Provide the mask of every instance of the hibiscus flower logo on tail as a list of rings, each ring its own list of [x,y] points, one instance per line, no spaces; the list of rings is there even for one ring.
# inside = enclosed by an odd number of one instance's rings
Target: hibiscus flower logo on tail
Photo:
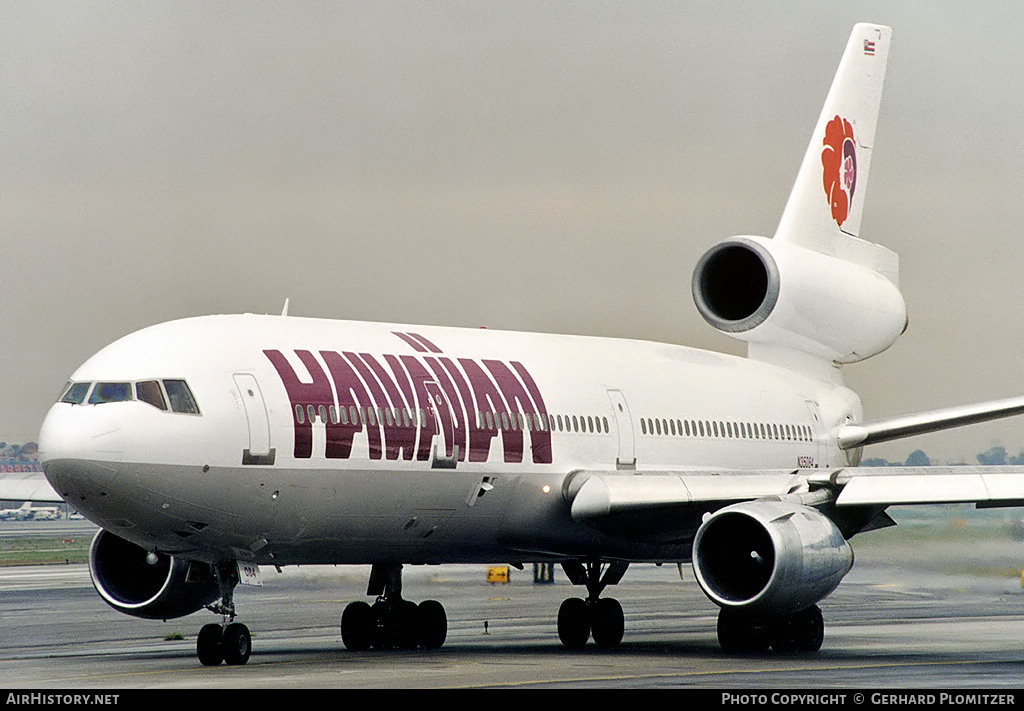
[[[830,204],[832,217],[839,227],[846,220],[853,197],[856,183],[856,153],[852,124],[837,115],[827,124],[821,157],[823,169],[823,186]]]

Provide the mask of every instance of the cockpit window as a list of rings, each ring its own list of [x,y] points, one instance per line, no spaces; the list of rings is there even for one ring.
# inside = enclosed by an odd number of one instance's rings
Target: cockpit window
[[[74,405],[79,405],[83,403],[92,383],[84,382],[78,383],[69,383],[62,395],[60,402],[73,404]]]
[[[151,381],[142,381],[135,384],[136,398],[140,401],[145,402],[163,411],[167,411],[167,405],[161,389],[159,381],[153,380]]]
[[[122,382],[101,382],[96,384],[88,400],[89,404],[99,404],[113,402],[129,401],[133,399],[131,383]]]
[[[59,402],[75,405],[91,404],[91,405],[138,400],[165,412],[169,410],[177,413],[200,414],[199,408],[186,381],[179,379],[170,379],[158,380],[154,379],[134,382],[84,382],[68,382],[62,392]]]
[[[176,380],[164,379],[163,383],[169,399],[172,411],[180,413],[195,414],[199,414],[199,410],[197,405],[187,384],[184,380]]]

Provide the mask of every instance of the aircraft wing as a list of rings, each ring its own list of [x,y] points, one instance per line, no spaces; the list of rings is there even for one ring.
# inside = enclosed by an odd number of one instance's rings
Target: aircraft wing
[[[41,472],[27,472],[25,473],[7,473],[0,477],[0,500],[7,501],[26,501],[42,503],[64,503],[64,499],[59,496]]]
[[[837,444],[842,449],[849,449],[892,440],[1016,415],[1024,414],[1024,396],[952,407],[902,416],[866,423],[848,424],[839,428],[836,434]]]
[[[975,502],[979,507],[1024,506],[1024,467],[939,466],[901,467],[850,467],[827,469],[650,472],[646,473],[594,472],[581,471],[576,473],[566,490],[574,520],[593,523],[621,516],[649,515],[706,506],[710,510],[729,503],[762,498],[823,493],[820,502],[834,503],[836,507]]]
[[[979,507],[1024,506],[1024,467],[1014,466],[902,466],[898,467],[860,467],[835,470],[829,477],[835,482],[831,485],[838,490],[836,506],[953,503],[976,503]]]

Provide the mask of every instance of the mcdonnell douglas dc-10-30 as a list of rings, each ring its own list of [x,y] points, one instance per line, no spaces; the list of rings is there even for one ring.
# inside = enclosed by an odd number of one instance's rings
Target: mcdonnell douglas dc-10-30
[[[699,586],[719,608],[718,639],[725,651],[818,651],[825,624],[817,603],[833,591],[853,565],[852,535],[893,524],[888,505],[968,502],[986,506],[1024,505],[1024,473],[1005,467],[858,467],[866,445],[1024,412],[1024,397],[864,423],[860,398],[843,384],[842,367],[883,352],[905,331],[907,320],[895,253],[858,236],[892,30],[862,23],[853,30],[774,237],[738,236],[714,244],[697,263],[691,282],[696,307],[713,328],[747,342],[747,358],[635,340],[253,315],[217,315],[172,321],[130,334],[103,349],[76,370],[42,425],[39,442],[44,474],[56,494],[101,527],[89,550],[92,581],[104,601],[126,615],[167,620],[208,609],[221,618],[198,631],[197,654],[203,664],[245,664],[251,652],[250,631],[235,618],[234,587],[258,579],[260,565],[369,564],[368,601],[351,602],[341,614],[341,641],[349,650],[440,647],[447,636],[447,612],[439,601],[410,602],[402,597],[402,566],[454,563],[558,564],[585,593],[564,601],[557,613],[558,636],[567,647],[619,645],[625,631],[622,606],[604,593],[636,563],[691,564]]]

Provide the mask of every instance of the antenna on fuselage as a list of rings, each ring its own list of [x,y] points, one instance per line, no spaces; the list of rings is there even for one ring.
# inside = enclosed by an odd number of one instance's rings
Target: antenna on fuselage
[[[288,316],[289,304],[289,298],[286,298],[284,304],[282,311],[281,316]]]

